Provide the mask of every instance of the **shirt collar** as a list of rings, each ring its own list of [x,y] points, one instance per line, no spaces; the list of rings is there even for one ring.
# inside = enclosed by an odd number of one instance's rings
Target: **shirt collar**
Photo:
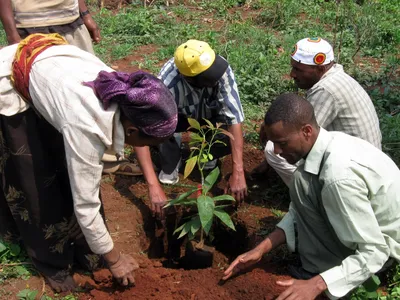
[[[335,63],[320,79],[317,83],[315,83],[309,90],[308,88],[307,93],[306,91],[307,97],[313,90],[314,89],[319,87],[319,83],[324,79],[327,77],[332,75],[338,72],[343,71],[343,66],[339,64]]]
[[[195,88],[188,83],[184,78],[182,75],[178,75],[181,76],[181,81],[184,88],[184,92],[185,96],[186,96],[192,93],[195,89]],[[196,90],[201,90],[197,88],[196,88]]]
[[[311,150],[307,156],[305,160],[305,163],[304,170],[309,173],[316,175],[319,173],[323,158],[327,148],[330,143],[332,139],[332,137],[330,133],[324,129],[320,127],[320,131],[316,141],[313,146]]]

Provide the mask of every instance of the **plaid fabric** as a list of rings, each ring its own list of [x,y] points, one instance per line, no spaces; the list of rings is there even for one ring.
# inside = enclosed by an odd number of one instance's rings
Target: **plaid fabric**
[[[343,67],[336,63],[312,88],[307,91],[307,98],[314,107],[316,118],[320,126],[329,131],[340,131],[363,139],[369,142],[381,150],[381,132],[379,126],[379,121],[373,104],[369,96],[359,83],[350,76],[344,72]]]
[[[16,52],[14,60],[12,64],[12,69],[11,80],[13,83],[16,90],[23,96],[25,100],[32,104],[32,100],[29,91],[29,77],[33,62],[38,55],[51,46],[56,45],[68,44],[64,38],[58,34],[32,34],[20,42]]]
[[[242,123],[244,119],[243,111],[236,82],[234,76],[233,72],[230,66],[214,88],[194,88],[186,82],[179,72],[172,58],[164,65],[159,75],[159,77],[174,95],[178,109],[178,113],[183,114],[188,117],[194,118],[200,121],[202,118],[211,119],[216,119],[220,122],[230,125]]]

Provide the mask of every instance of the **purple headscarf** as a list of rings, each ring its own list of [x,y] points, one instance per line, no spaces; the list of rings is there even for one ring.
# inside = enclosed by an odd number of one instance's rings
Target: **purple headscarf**
[[[172,94],[164,84],[156,77],[146,72],[140,71],[130,74],[122,72],[111,72],[101,71],[93,82],[85,82],[84,84],[90,87],[95,91],[96,95],[103,104],[104,109],[107,110],[111,102],[117,102],[124,115],[136,126],[143,132],[149,136],[162,138],[172,135],[175,131],[177,123],[177,107]]]

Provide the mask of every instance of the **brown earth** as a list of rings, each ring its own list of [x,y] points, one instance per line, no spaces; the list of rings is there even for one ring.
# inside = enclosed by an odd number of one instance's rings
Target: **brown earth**
[[[110,176],[103,176],[101,191],[109,230],[117,247],[124,253],[130,254],[139,262],[140,268],[135,274],[136,286],[125,290],[111,280],[111,276],[106,269],[93,275],[98,287],[79,294],[79,299],[223,299],[274,299],[282,290],[275,284],[276,280],[289,278],[285,272],[285,262],[267,257],[254,269],[222,284],[220,281],[223,271],[237,255],[252,247],[261,240],[260,230],[271,229],[277,220],[269,209],[257,204],[251,204],[252,198],[261,195],[260,191],[250,190],[249,199],[233,214],[238,233],[222,228],[215,229],[215,241],[216,249],[214,262],[212,268],[197,270],[186,270],[170,263],[168,259],[168,224],[166,229],[153,217],[149,209],[147,195],[147,188],[143,178],[138,177]],[[250,145],[246,145],[244,156],[247,170],[251,170],[262,160],[262,152]],[[187,188],[180,186],[165,188],[169,197],[173,197]],[[230,157],[226,157],[222,162],[222,171],[225,175],[230,168]],[[249,186],[261,186],[262,182],[250,182]],[[189,180],[182,180],[182,185],[195,184]],[[182,247],[181,256],[185,252]],[[219,185],[224,186],[222,181]]]

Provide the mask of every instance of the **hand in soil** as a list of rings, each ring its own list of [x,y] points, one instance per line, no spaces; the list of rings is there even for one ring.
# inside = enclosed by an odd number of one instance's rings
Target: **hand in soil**
[[[284,281],[277,281],[277,284],[281,286],[288,287],[283,293],[281,293],[277,300],[291,299],[306,300],[311,300],[316,298],[320,294],[327,289],[326,283],[325,282],[320,275],[319,275],[307,280],[297,280],[293,279]]]
[[[132,285],[135,283],[134,276],[134,271],[139,268],[139,266],[137,262],[129,255],[125,254],[120,254],[119,258],[114,264],[110,265],[109,266],[110,271],[112,274],[118,281],[121,285],[125,286]]]
[[[52,289],[57,293],[66,292],[70,291],[73,292],[77,287],[77,285],[74,280],[72,276],[69,275],[66,277],[61,281],[59,280],[55,280],[48,277],[45,277]]]
[[[230,194],[234,197],[237,202],[237,204],[239,204],[248,196],[246,181],[244,172],[233,172],[230,176],[226,187],[225,188],[225,194]]]
[[[158,184],[151,187],[149,187],[149,198],[151,202],[151,209],[153,213],[153,214],[157,214],[161,219],[164,218],[164,214],[163,207],[167,202],[167,197],[161,186]]]
[[[222,280],[226,280],[247,268],[255,264],[260,261],[263,255],[263,253],[260,249],[256,248],[254,248],[254,249],[238,256],[231,264],[228,268],[224,273],[224,278],[223,276]]]

